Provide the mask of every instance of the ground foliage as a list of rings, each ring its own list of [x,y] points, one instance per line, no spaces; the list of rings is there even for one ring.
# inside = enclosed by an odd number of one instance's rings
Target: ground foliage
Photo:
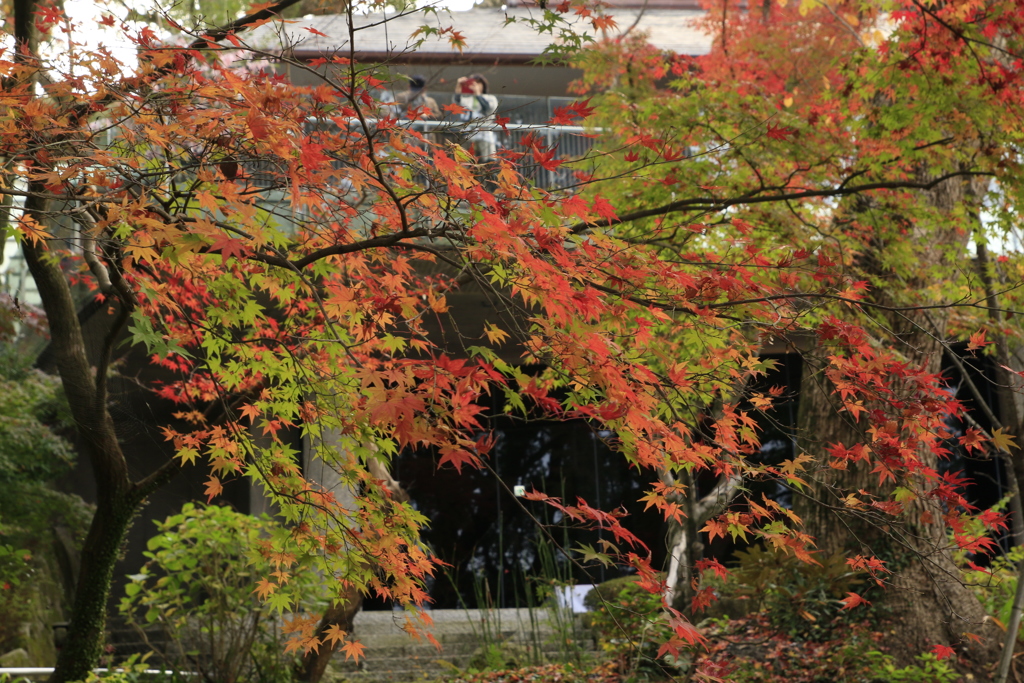
[[[827,680],[843,683],[887,683],[893,681],[927,683],[952,683],[960,678],[952,662],[939,660],[932,654],[922,655],[914,665],[903,667],[896,666],[886,648],[886,633],[872,630],[870,623],[847,625],[833,633],[833,639],[815,641],[794,639],[779,629],[763,613],[738,619],[717,621],[705,631],[711,645],[702,656],[705,668],[738,683],[811,683]]]
[[[589,420],[631,464],[660,474],[645,500],[672,521],[687,516],[697,473],[767,478],[801,491],[811,471],[867,466],[886,487],[852,494],[840,507],[895,522],[912,510],[925,525],[949,527],[958,548],[984,550],[992,539],[968,530],[970,507],[954,476],[934,466],[950,444],[949,419],[961,409],[935,373],[918,361],[891,320],[924,310],[944,321],[928,334],[970,337],[972,351],[1009,336],[988,282],[1000,281],[999,304],[1012,308],[1020,278],[1016,254],[964,267],[964,248],[1016,230],[1020,171],[1021,5],[1005,0],[987,3],[765,4],[766,17],[784,30],[771,40],[759,39],[755,14],[725,4],[707,17],[723,48],[702,59],[662,55],[630,35],[578,57],[590,67],[582,87],[601,94],[557,113],[555,120],[600,124],[603,153],[572,171],[581,191],[534,188],[518,174],[519,164],[566,165],[538,136],[482,165],[461,147],[432,140],[385,116],[372,96],[388,75],[339,52],[293,69],[332,68],[317,86],[297,87],[275,71],[245,68],[247,31],[295,3],[260,8],[226,27],[170,43],[106,14],[100,23],[125,33],[138,49],[138,65],[122,64],[108,49],[86,47],[56,6],[31,3],[11,22],[19,48],[1,55],[0,191],[19,200],[11,225],[43,297],[55,358],[80,439],[96,473],[100,497],[70,633],[55,679],[84,675],[98,651],[109,572],[128,524],[148,494],[184,466],[208,466],[207,495],[217,497],[228,479],[247,478],[264,488],[291,531],[271,552],[278,569],[260,582],[260,595],[285,612],[290,568],[316,558],[341,592],[354,588],[413,608],[438,564],[417,536],[426,519],[390,489],[380,470],[402,449],[435,448],[439,466],[482,467],[492,444],[480,398],[502,396],[506,413],[527,418]],[[827,444],[779,464],[759,464],[757,422],[740,404],[743,386],[766,370],[761,344],[798,332],[816,339],[838,414],[865,426],[865,442]],[[177,406],[176,422],[161,426],[176,455],[149,474],[130,473],[108,410],[107,376],[122,335],[145,347],[164,378],[155,393]],[[575,524],[604,529],[602,547],[583,549],[580,560],[631,567],[641,587],[658,594],[664,589],[645,547],[621,524],[621,513],[531,490],[525,498],[546,503]],[[753,539],[813,564],[813,542],[792,510],[762,497],[712,516],[702,527],[709,538]],[[446,296],[473,282],[499,306],[472,336],[454,326]],[[315,616],[289,619],[292,646],[309,653],[339,645],[356,658],[362,647],[339,628],[322,628]],[[305,477],[297,453],[281,436],[299,428],[353,498]],[[73,295],[82,287],[99,303],[110,331],[88,357]],[[538,13],[538,28],[557,33],[572,16],[607,30],[614,20],[581,4],[566,2]],[[675,656],[705,639],[680,609],[667,611],[669,636],[656,654]],[[968,429],[958,442],[968,449],[1011,448],[1010,431]],[[850,567],[883,582],[887,569],[869,553],[847,558]],[[62,60],[41,58],[35,34],[61,32]],[[539,374],[529,374],[494,351],[507,340]],[[728,572],[715,561],[693,565],[694,575]],[[429,29],[461,44],[456,26]],[[1005,525],[1001,514],[981,517],[990,530]],[[784,48],[798,43],[807,59],[791,60]],[[745,399],[767,408],[775,391]],[[411,631],[429,615],[408,611]],[[698,608],[714,595],[697,589]]]
[[[620,683],[622,679],[621,675],[615,671],[613,663],[583,667],[570,664],[560,664],[559,663],[513,669],[498,669],[469,674],[461,674],[447,680],[453,683],[521,683],[549,681],[564,683]]]
[[[851,607],[861,604],[859,600],[851,602],[851,596],[862,599],[878,594],[878,590],[865,590],[862,573],[852,569],[844,556],[838,554],[828,557],[817,555],[813,563],[800,562],[794,556],[770,552],[758,545],[736,553],[737,566],[732,570],[732,579],[715,587],[721,594],[746,601],[751,612],[764,613],[775,628],[792,638],[811,641],[832,640],[836,627],[865,619],[864,609],[851,613]],[[873,614],[874,621],[880,621],[883,615]]]

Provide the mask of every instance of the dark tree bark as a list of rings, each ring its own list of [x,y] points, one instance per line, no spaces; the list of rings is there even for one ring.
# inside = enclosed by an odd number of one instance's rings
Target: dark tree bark
[[[870,473],[874,463],[859,462],[842,471],[829,467],[825,446],[837,443],[848,446],[870,442],[863,417],[858,424],[849,413],[843,412],[830,382],[825,378],[823,354],[810,353],[805,359],[798,418],[798,451],[813,454],[820,468],[811,473],[809,491],[795,497],[795,510],[825,556],[835,553],[873,555],[887,561],[893,571],[883,597],[875,601],[889,611],[894,637],[901,639],[892,653],[907,663],[937,643],[963,648],[977,668],[993,663],[999,639],[977,598],[960,580],[941,521],[942,512],[933,501],[913,500],[898,519],[864,506],[844,502],[844,497],[862,490],[881,496],[891,493],[893,486],[880,487],[878,473]],[[873,292],[874,302],[889,306],[908,305],[904,293],[925,291],[930,273],[957,249],[965,247],[966,235],[951,226],[932,226],[919,234],[900,235],[880,225],[874,234],[881,235],[859,261],[860,275],[887,284]],[[884,314],[872,321],[880,342],[900,351],[911,365],[938,374],[946,341],[947,321],[941,314],[925,311],[907,311]],[[981,195],[971,182],[952,178],[928,193],[928,200],[938,216],[951,215],[954,208]],[[887,239],[916,239],[920,246],[916,268],[901,274],[883,264]],[[893,216],[861,198],[852,209],[858,220],[867,220],[892,221]],[[925,466],[936,467],[936,455],[924,450],[918,453]],[[967,632],[983,636],[982,644],[964,636]]]
[[[67,637],[58,657],[57,667],[50,680],[55,683],[83,679],[96,664],[102,652],[107,603],[114,566],[131,520],[148,494],[178,471],[176,461],[169,461],[165,467],[141,482],[132,482],[107,404],[105,388],[106,362],[99,358],[97,371],[88,356],[70,285],[58,262],[48,256],[47,249],[40,243],[32,244],[25,242],[23,252],[38,289],[48,321],[51,347],[81,443],[94,472],[98,496],[97,508],[83,547],[82,560]],[[43,200],[31,195],[26,201],[25,214],[41,224],[47,224],[46,204]],[[129,304],[121,300],[122,314],[108,336],[102,356],[108,360]],[[29,187],[30,192],[42,192],[44,188]]]

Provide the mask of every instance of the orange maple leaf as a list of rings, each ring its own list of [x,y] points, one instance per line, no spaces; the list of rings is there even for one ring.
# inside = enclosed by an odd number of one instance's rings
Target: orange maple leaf
[[[967,348],[968,351],[972,352],[982,348],[987,345],[993,343],[986,340],[986,330],[981,330],[981,331],[974,333],[969,336],[969,342]]]
[[[215,497],[221,494],[223,490],[223,487],[218,477],[210,475],[205,486],[205,491],[208,503]]]
[[[259,599],[266,599],[267,597],[275,592],[278,586],[272,582],[266,579],[261,579],[257,584],[256,588],[252,591],[258,594]]]
[[[51,238],[51,235],[29,215],[23,215],[18,222],[17,232],[21,235],[22,239],[27,240],[34,245],[43,240]]]
[[[365,647],[363,644],[355,641],[347,641],[342,644],[341,649],[345,654],[346,661],[350,658],[357,663],[362,658]]]
[[[324,641],[329,642],[332,646],[336,646],[339,643],[344,642],[347,632],[337,624],[331,624],[327,629],[323,636]]]
[[[852,592],[848,592],[848,597],[840,601],[843,605],[842,609],[852,609],[862,604],[871,605],[870,601],[866,600],[858,594]]]
[[[251,423],[255,424],[255,419],[263,412],[252,404],[241,407],[240,411],[244,417],[248,417]]]

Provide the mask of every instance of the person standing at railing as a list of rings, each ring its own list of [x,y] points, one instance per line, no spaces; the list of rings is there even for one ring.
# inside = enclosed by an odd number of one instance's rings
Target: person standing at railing
[[[465,110],[458,115],[461,121],[490,124],[485,130],[471,126],[465,128],[470,132],[469,140],[479,161],[486,162],[492,160],[497,148],[497,134],[491,127],[496,121],[496,112],[498,108],[498,101],[496,97],[488,93],[488,83],[486,78],[479,73],[457,79],[453,101]]]
[[[403,116],[408,119],[431,120],[440,118],[441,111],[436,100],[425,92],[426,78],[422,75],[416,75],[410,76],[407,90],[396,95],[396,102],[404,107]]]

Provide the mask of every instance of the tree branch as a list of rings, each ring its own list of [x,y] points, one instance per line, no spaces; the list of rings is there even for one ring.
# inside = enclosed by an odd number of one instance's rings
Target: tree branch
[[[927,182],[897,181],[884,181],[848,186],[844,182],[834,188],[822,190],[805,190],[764,196],[757,192],[732,198],[720,199],[712,197],[701,197],[685,199],[655,207],[631,212],[611,219],[589,222],[581,222],[570,226],[569,230],[576,235],[591,229],[610,227],[646,218],[660,216],[684,210],[707,212],[718,212],[734,206],[789,201],[813,198],[824,198],[848,196],[875,190],[929,190],[952,178],[970,176],[994,176],[993,173],[977,171],[955,171]]]

